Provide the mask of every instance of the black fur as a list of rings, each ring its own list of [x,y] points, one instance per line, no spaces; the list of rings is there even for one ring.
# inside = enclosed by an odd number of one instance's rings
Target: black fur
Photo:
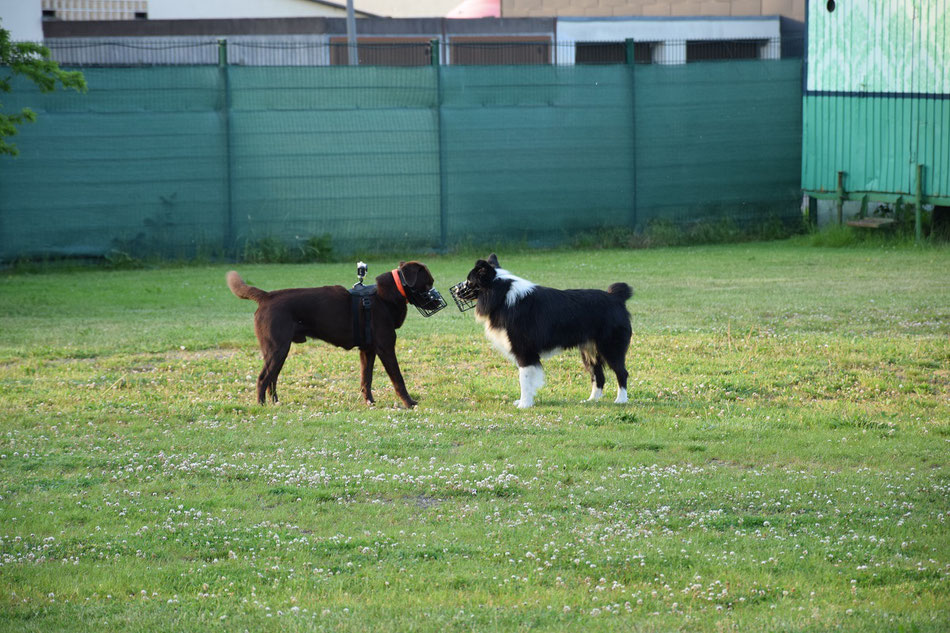
[[[605,381],[603,368],[605,364],[615,372],[625,402],[628,373],[624,364],[632,332],[629,314],[624,303],[634,294],[627,283],[612,283],[607,291],[594,289],[562,290],[540,286],[515,278],[500,267],[494,253],[487,260],[478,260],[466,280],[478,289],[476,318],[484,323],[490,338],[503,340],[499,333],[504,332],[510,345],[510,354],[520,368],[537,367],[540,372],[542,357],[561,349],[580,348],[585,367],[591,375],[593,386],[602,391]],[[531,406],[533,395],[531,391],[525,406]],[[514,299],[509,306],[509,296]]]

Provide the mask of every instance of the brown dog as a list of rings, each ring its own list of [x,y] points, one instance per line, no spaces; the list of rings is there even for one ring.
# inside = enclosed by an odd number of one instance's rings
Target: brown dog
[[[317,338],[345,349],[360,348],[361,374],[361,392],[367,404],[375,403],[371,392],[374,361],[378,355],[398,395],[408,409],[418,403],[408,394],[395,354],[396,332],[407,316],[407,303],[412,302],[427,316],[423,309],[433,296],[441,298],[432,288],[434,280],[427,267],[418,261],[400,262],[399,268],[376,277],[376,291],[370,313],[370,344],[360,341],[366,328],[363,312],[355,325],[351,293],[342,286],[332,286],[276,290],[269,292],[247,285],[235,270],[227,274],[227,285],[238,298],[255,300],[259,304],[255,316],[255,332],[260,345],[264,365],[257,380],[257,395],[260,403],[265,404],[265,395],[269,391],[273,402],[277,403],[276,382],[292,343],[302,343],[308,338]]]

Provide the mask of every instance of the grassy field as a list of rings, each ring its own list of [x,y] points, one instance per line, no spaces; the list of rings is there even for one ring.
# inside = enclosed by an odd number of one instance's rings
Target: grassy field
[[[584,404],[591,387],[575,351],[545,361],[547,381],[533,410],[516,410],[517,370],[491,348],[471,315],[451,307],[427,320],[411,309],[397,351],[417,410],[402,410],[381,368],[377,368],[375,409],[360,404],[357,355],[315,342],[293,348],[280,380],[281,406],[256,406],[253,386],[260,362],[252,330],[253,303],[234,298],[224,284],[225,266],[4,275],[0,286],[0,631],[415,631],[563,630],[578,631],[948,631],[950,621],[950,248],[813,248],[796,241],[677,249],[498,253],[504,267],[537,283],[561,287],[601,287],[620,280],[633,284],[630,403],[616,406],[611,374],[603,402]],[[356,281],[352,264],[238,266],[247,282],[269,289]],[[440,291],[465,277],[474,256],[429,257]],[[397,261],[369,261],[371,274],[387,271]]]

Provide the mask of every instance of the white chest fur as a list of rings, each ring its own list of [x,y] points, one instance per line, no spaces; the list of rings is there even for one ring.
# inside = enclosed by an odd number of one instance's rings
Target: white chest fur
[[[489,318],[486,316],[476,313],[476,320],[484,324],[486,336],[493,346],[510,360],[515,360],[511,350],[511,343],[506,330],[492,327]]]

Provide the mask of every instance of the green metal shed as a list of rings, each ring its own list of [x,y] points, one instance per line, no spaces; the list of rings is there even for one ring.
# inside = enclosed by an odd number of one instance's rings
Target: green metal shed
[[[806,56],[804,64],[802,190],[813,198],[838,200],[839,215],[843,200],[863,200],[885,202],[916,202],[919,237],[921,204],[950,205],[950,0],[806,0]]]

